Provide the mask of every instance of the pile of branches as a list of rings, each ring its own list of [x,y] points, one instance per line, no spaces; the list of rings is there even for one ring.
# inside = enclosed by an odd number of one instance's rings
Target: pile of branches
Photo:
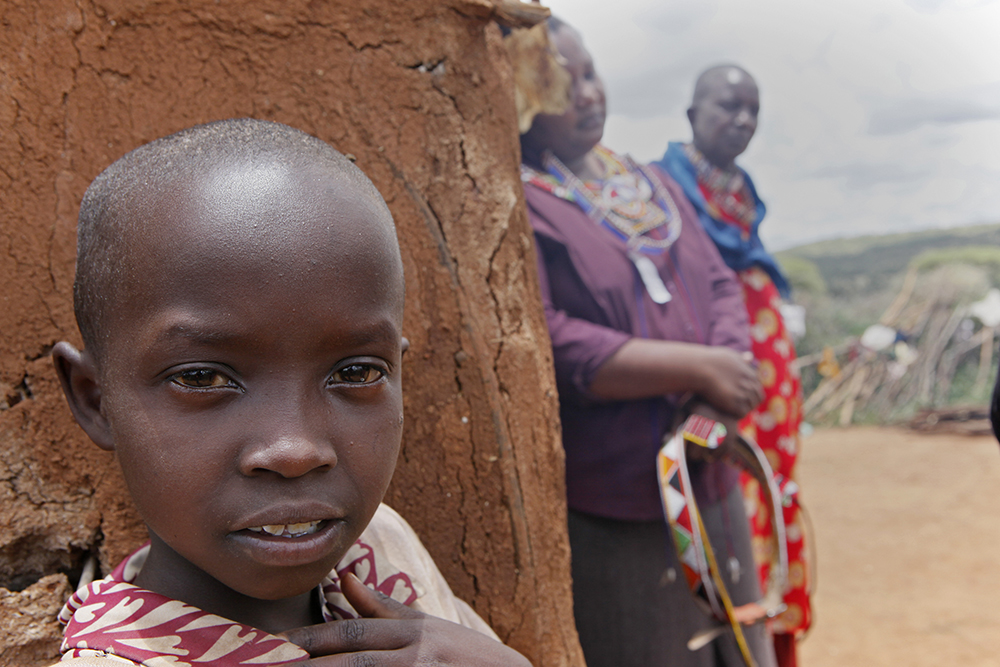
[[[896,298],[879,320],[879,324],[870,328],[861,338],[853,338],[838,346],[797,360],[800,369],[816,364],[823,378],[804,403],[803,410],[806,420],[818,422],[834,420],[843,427],[852,424],[860,409],[881,423],[889,420],[899,408],[915,404],[932,410],[946,405],[956,372],[965,363],[979,363],[973,391],[981,391],[990,380],[997,326],[986,316],[987,323],[974,316],[977,307],[962,300],[946,281],[938,281],[917,291],[918,269],[911,267]]]

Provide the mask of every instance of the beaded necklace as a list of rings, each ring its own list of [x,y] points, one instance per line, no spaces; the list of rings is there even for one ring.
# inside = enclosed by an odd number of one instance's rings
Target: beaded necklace
[[[522,165],[522,180],[533,183],[562,198],[574,202],[596,223],[604,227],[626,242],[628,256],[635,266],[652,300],[659,304],[668,303],[672,298],[649,254],[660,254],[674,243],[681,233],[682,221],[675,202],[657,178],[627,156],[622,159],[600,145],[593,149],[605,170],[601,179],[585,183],[550,152],[543,153],[544,174],[526,165]],[[653,230],[666,227],[664,236],[657,238],[649,235]]]
[[[600,145],[592,149],[605,170],[601,179],[585,183],[565,166],[558,158],[548,151],[543,156],[543,164],[547,173],[541,173],[527,165],[522,165],[522,180],[533,183],[560,197],[574,202],[595,222],[609,229],[626,242],[630,249],[658,254],[675,242],[681,231],[681,218],[675,202],[656,177],[628,157],[620,158]],[[649,232],[666,226],[665,235],[661,238],[649,236]]]
[[[710,163],[706,157],[692,144],[685,144],[682,149],[696,170],[698,184],[710,193],[710,203],[715,205],[723,214],[747,229],[751,228],[757,217],[757,209],[755,200],[746,183],[742,171],[737,168],[730,170],[723,170]]]

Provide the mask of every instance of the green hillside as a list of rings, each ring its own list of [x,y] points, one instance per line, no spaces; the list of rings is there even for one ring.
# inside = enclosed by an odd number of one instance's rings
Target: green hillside
[[[925,251],[949,248],[979,246],[1000,247],[1000,223],[918,232],[828,240],[801,246],[777,253],[778,259],[784,264],[790,259],[799,258],[815,264],[831,295],[878,291],[890,287],[893,280],[907,268],[911,260]]]
[[[796,344],[799,356],[813,355],[829,345],[847,355],[845,344],[851,337],[858,337],[871,325],[877,323],[900,293],[907,273],[913,269],[911,297],[904,301],[918,310],[921,303],[936,303],[948,313],[983,298],[991,287],[1000,286],[1000,223],[958,228],[824,241],[800,246],[776,254],[793,287],[793,300],[806,308],[807,335]],[[953,360],[958,367],[948,388],[932,404],[981,403],[987,399],[989,387],[975,381],[979,357],[963,351],[962,356]],[[893,410],[894,419],[903,418],[926,403],[910,398]],[[803,386],[807,395],[821,380],[814,366],[803,368]],[[917,324],[899,322],[898,317],[892,325],[908,336]],[[956,335],[960,337],[974,325],[970,320]],[[838,360],[844,365],[848,357],[838,355]]]

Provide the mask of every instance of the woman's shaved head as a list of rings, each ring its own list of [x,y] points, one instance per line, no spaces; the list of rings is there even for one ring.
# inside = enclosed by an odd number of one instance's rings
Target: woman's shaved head
[[[756,83],[751,75],[743,68],[734,64],[724,64],[711,67],[702,72],[696,80],[692,103],[692,107],[696,106],[719,86],[732,86],[745,82],[756,88]]]
[[[699,76],[696,82],[692,103],[687,113],[692,126],[694,146],[715,166],[724,170],[733,168],[735,159],[745,151],[756,130],[759,110],[759,91],[755,81],[743,68],[735,65],[720,65],[708,69]]]
[[[339,182],[373,204],[375,227],[382,227],[380,237],[396,245],[393,221],[380,194],[364,173],[328,144],[299,130],[277,123],[246,118],[224,120],[196,126],[141,146],[116,161],[95,179],[84,196],[79,217],[74,301],[76,316],[86,347],[99,358],[109,335],[108,315],[123,295],[122,289],[137,284],[130,250],[149,233],[149,226],[169,198],[175,202],[189,191],[194,199],[207,181],[226,192],[226,179],[235,173],[240,180],[250,173],[258,189],[262,184],[280,186],[281,173],[306,170],[316,175],[317,188],[329,187],[323,183]],[[245,182],[232,187],[232,206],[239,208],[254,205],[245,195]],[[260,229],[254,238],[268,232]],[[250,243],[252,233],[245,232]]]

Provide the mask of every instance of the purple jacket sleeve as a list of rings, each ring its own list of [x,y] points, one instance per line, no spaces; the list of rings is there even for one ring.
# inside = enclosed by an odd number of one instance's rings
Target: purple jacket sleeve
[[[588,391],[598,368],[632,337],[630,334],[582,319],[569,316],[566,312],[555,308],[552,301],[549,271],[540,244],[535,244],[541,293],[545,315],[553,348],[554,364],[561,397],[565,401],[567,389],[580,397],[592,401],[597,399]]]

